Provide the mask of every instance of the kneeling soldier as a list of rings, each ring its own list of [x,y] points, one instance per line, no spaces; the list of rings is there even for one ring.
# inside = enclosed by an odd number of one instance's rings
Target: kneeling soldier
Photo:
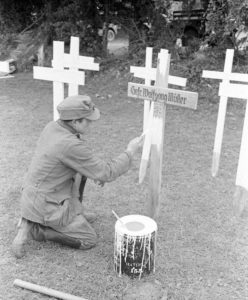
[[[90,97],[85,95],[67,97],[57,108],[60,116],[60,120],[49,122],[42,132],[38,141],[35,153],[28,171],[23,188],[21,199],[21,219],[18,226],[18,232],[13,242],[12,247],[14,253],[17,258],[22,257],[25,253],[24,248],[25,244],[30,238],[39,241],[54,241],[74,248],[87,249],[93,247],[96,243],[97,238],[96,233],[90,223],[94,220],[94,215],[86,214],[83,210],[81,201],[84,185],[87,177],[102,183],[112,181],[129,170],[133,156],[143,144],[143,138],[137,137],[130,141],[125,151],[113,160],[105,161],[93,154],[86,141],[80,139],[80,135],[85,133],[89,125],[100,118],[100,112],[91,101]],[[82,177],[81,186],[79,187],[75,180],[77,173]]]

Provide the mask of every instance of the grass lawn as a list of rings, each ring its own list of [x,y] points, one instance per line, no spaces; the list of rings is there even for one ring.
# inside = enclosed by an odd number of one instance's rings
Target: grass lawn
[[[0,100],[0,149],[1,165],[0,172],[1,182],[0,205],[0,300],[16,300],[53,299],[48,297],[13,286],[13,281],[17,278],[93,300],[126,299],[140,299],[138,296],[126,295],[127,291],[146,283],[157,285],[162,290],[163,299],[213,300],[222,299],[248,299],[248,218],[246,214],[240,218],[235,218],[232,204],[244,114],[244,103],[240,100],[229,100],[219,174],[215,179],[211,177],[212,153],[218,108],[218,104],[212,104],[208,101],[214,86],[210,88],[205,84],[199,85],[196,89],[199,94],[199,102],[197,111],[168,106],[166,114],[165,137],[160,213],[157,222],[158,228],[156,272],[142,279],[141,283],[126,276],[119,278],[114,271],[114,232],[115,218],[110,210],[114,209],[120,216],[132,214],[146,214],[146,206],[148,195],[148,177],[142,185],[138,185],[138,172],[140,160],[140,154],[136,156],[132,169],[114,182],[106,184],[103,189],[88,180],[85,191],[85,205],[99,215],[94,225],[99,239],[96,247],[88,251],[80,251],[49,243],[29,242],[26,256],[18,260],[13,257],[10,246],[16,233],[16,226],[19,216],[19,200],[22,181],[34,151],[37,140],[42,129],[52,118],[52,83],[32,79],[32,73],[17,73],[13,79],[1,79],[0,84],[1,93]],[[81,88],[80,93],[88,93],[102,112],[102,117],[85,136],[92,144],[92,148],[106,158],[115,156],[125,150],[128,141],[142,132],[143,102],[127,97],[127,88],[128,76],[114,69],[88,78],[85,87]],[[154,298],[147,292],[141,299],[160,299],[162,296]]]

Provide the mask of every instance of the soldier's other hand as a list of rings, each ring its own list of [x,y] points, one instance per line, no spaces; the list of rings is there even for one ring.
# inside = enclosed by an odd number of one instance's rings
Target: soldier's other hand
[[[94,183],[102,187],[104,186],[105,182],[98,180],[94,180]]]

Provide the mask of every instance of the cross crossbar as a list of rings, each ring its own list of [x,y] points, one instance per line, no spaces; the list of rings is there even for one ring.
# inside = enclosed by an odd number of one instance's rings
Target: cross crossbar
[[[220,83],[219,90],[219,96],[222,96],[236,98],[243,99],[247,100],[248,96],[248,85],[242,84],[236,84],[228,83],[230,84],[224,83]],[[247,82],[248,84],[248,79]]]
[[[248,82],[248,74],[234,73],[225,73],[217,71],[208,71],[204,70],[202,76],[202,77],[212,79],[216,79],[232,81],[243,82]]]
[[[41,79],[51,81],[66,83],[75,83],[80,85],[84,85],[85,81],[85,74],[83,71],[63,70],[58,70],[46,67],[39,67],[35,66],[33,69],[33,74],[35,79]]]
[[[130,72],[134,74],[134,77],[142,78],[144,79],[148,79],[154,81],[156,80],[156,75],[157,69],[155,68],[148,68],[132,66],[130,68]],[[181,86],[186,86],[187,79],[185,78],[169,75],[168,82],[169,84]]]
[[[80,56],[79,55],[78,60],[75,64],[74,61],[70,55],[71,54],[64,53],[64,57],[63,64],[64,68],[69,68],[73,66],[74,64],[77,69],[88,70],[100,71],[99,70],[99,63],[95,63],[93,57]],[[54,60],[52,60],[52,65],[54,68]]]
[[[57,110],[57,105],[63,100],[65,96],[64,87],[64,83],[68,83],[68,96],[78,95],[79,91],[79,85],[85,85],[85,72],[79,70],[90,70],[99,71],[99,64],[94,62],[94,58],[92,57],[80,56],[79,50],[80,48],[80,42],[78,37],[71,37],[70,44],[70,54],[64,52],[64,42],[60,41],[53,41],[53,53],[52,68],[42,67],[33,67],[33,77],[36,79],[48,80],[53,82],[53,119],[56,120],[59,116]]]

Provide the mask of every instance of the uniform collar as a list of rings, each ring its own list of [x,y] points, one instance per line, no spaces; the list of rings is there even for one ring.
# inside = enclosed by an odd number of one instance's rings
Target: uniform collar
[[[73,134],[77,136],[77,138],[80,138],[80,134],[73,128],[65,122],[64,121],[59,119],[59,120],[56,121],[57,123],[58,124],[62,127],[66,129],[72,133]]]

